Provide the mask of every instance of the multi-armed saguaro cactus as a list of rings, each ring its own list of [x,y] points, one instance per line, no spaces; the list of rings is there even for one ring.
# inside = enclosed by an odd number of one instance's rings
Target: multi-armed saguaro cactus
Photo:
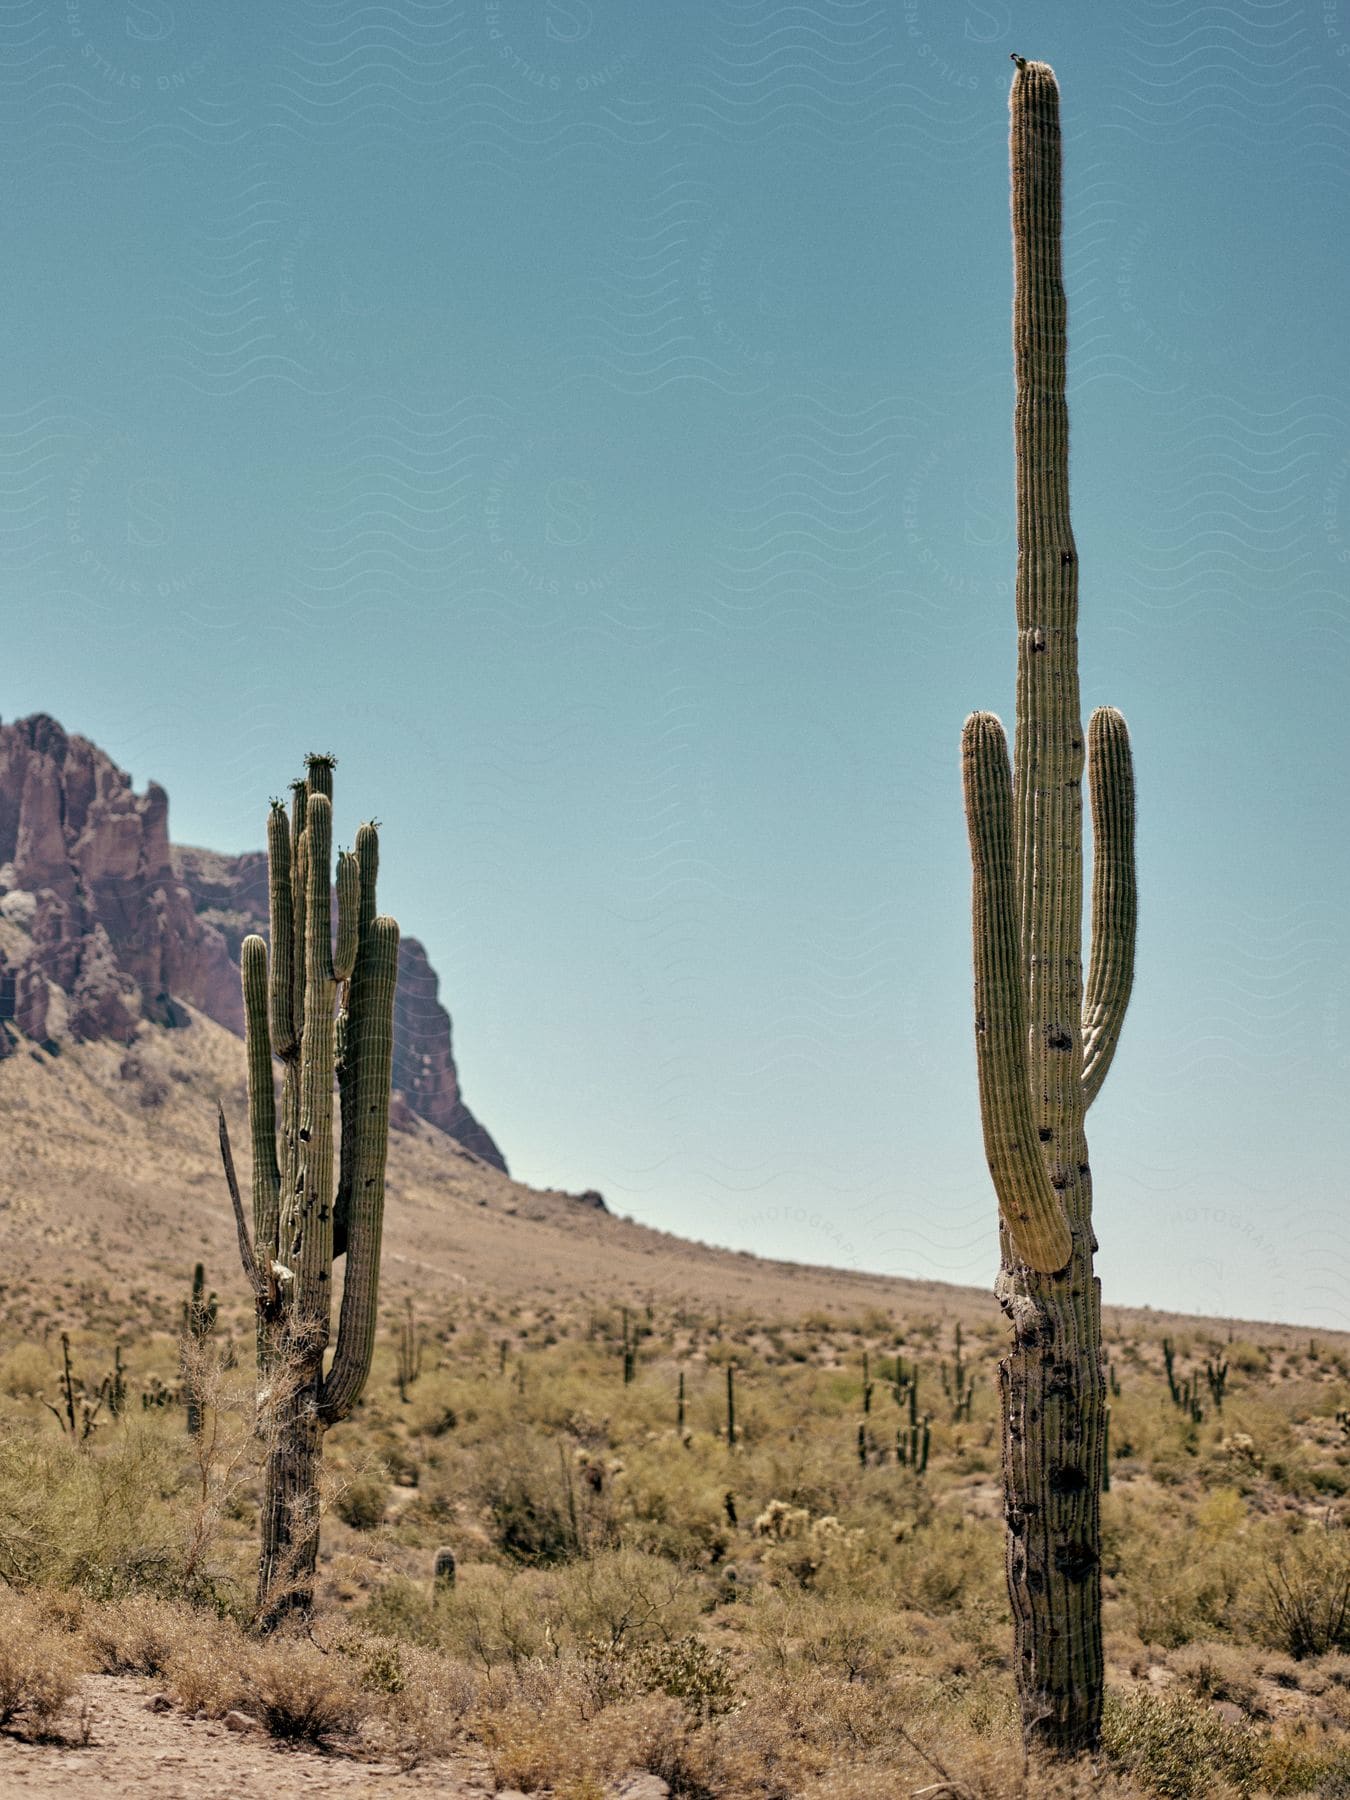
[[[395,920],[375,914],[378,841],[374,825],[361,825],[352,852],[340,852],[336,866],[337,932],[333,943],[330,893],[333,757],[309,756],[307,779],[294,784],[291,817],[274,801],[268,825],[271,957],[261,936],[248,936],[241,947],[252,1149],[253,1244],[249,1242],[221,1114],[221,1136],[244,1262],[257,1301],[259,1402],[268,1447],[261,1529],[259,1611],[264,1624],[310,1608],[318,1541],[318,1478],[324,1431],[347,1416],[367,1381],[375,1339],[392,1061],[392,1021],[400,936]],[[331,1333],[334,1258],[345,1253],[347,1267],[332,1367],[322,1368]],[[334,1176],[333,1089],[336,1078],[341,1102],[338,1175]],[[279,1141],[272,1054],[284,1066]]]
[[[1008,1572],[1024,1732],[1032,1745],[1064,1753],[1090,1747],[1099,1735],[1102,1697],[1099,1497],[1105,1451],[1105,1388],[1084,1117],[1114,1054],[1132,980],[1135,920],[1133,776],[1125,721],[1109,707],[1094,712],[1086,735],[1094,840],[1091,961],[1084,995],[1081,959],[1083,730],[1080,719],[1076,640],[1078,563],[1069,517],[1065,305],[1061,273],[1061,156],[1058,85],[1049,66],[1015,57],[1011,120],[1018,557],[1015,767],[1010,771],[1004,729],[991,713],[973,714],[963,734],[963,775],[973,868],[976,1043],[985,1148],[999,1203],[1002,1263],[996,1292],[1014,1330],[1011,1351],[1000,1366]]]

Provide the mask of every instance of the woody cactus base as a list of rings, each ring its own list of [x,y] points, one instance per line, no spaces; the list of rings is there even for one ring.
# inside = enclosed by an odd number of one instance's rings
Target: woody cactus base
[[[246,937],[241,950],[252,1152],[252,1243],[234,1176],[223,1112],[220,1133],[244,1263],[257,1303],[259,1418],[267,1440],[258,1597],[259,1618],[266,1626],[311,1609],[318,1542],[318,1483],[324,1432],[349,1414],[367,1380],[375,1341],[399,937],[397,922],[375,912],[378,842],[374,825],[360,826],[353,851],[337,856],[337,944],[331,919],[332,757],[310,756],[306,780],[294,784],[291,817],[274,801],[268,823],[271,951],[260,936]],[[346,1254],[341,1308],[331,1368],[323,1370],[332,1331],[333,1260]],[[283,1071],[279,1135],[272,1056]],[[340,1095],[340,1127],[335,1146],[333,1095],[335,1080]]]
[[[972,858],[977,1065],[985,1149],[999,1205],[1002,1256],[996,1291],[1014,1336],[1000,1370],[1008,1580],[1015,1631],[1015,1666],[1025,1737],[1032,1747],[1068,1754],[1093,1747],[1099,1739],[1103,1688],[1099,1498],[1105,1474],[1106,1400],[1085,1117],[1114,1055],[1132,981],[1135,936],[1134,801],[1129,739],[1120,714],[1106,707],[1093,714],[1085,739],[1094,836],[1091,960],[1084,994],[1081,962],[1083,734],[1077,666],[1078,560],[1069,518],[1065,302],[1061,270],[1061,154],[1058,85],[1049,66],[1016,58],[1011,115],[1017,523],[1017,662],[1015,750],[1011,769],[1003,726],[991,713],[973,714],[963,734],[963,779]]]

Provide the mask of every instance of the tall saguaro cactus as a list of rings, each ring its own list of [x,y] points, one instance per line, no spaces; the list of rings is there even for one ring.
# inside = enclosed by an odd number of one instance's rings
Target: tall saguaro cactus
[[[1099,1504],[1105,1456],[1105,1384],[1084,1118],[1114,1054],[1132,980],[1135,935],[1134,800],[1129,740],[1121,714],[1107,707],[1094,712],[1085,738],[1093,827],[1092,944],[1086,994],[1082,976],[1082,780],[1085,758],[1077,666],[1078,561],[1069,518],[1065,303],[1061,267],[1061,152],[1058,85],[1049,65],[1017,59],[1011,101],[1018,633],[1014,767],[997,717],[972,714],[963,733],[963,779],[972,858],[977,1063],[985,1148],[999,1204],[1002,1259],[996,1290],[1014,1337],[1000,1368],[1008,1576],[1023,1730],[1030,1745],[1065,1754],[1092,1747],[1099,1737],[1103,1688]]]
[[[336,944],[331,914],[332,757],[309,756],[307,779],[294,784],[291,816],[275,801],[268,822],[271,951],[259,935],[245,938],[241,951],[252,1155],[252,1244],[246,1227],[222,1112],[221,1137],[244,1263],[257,1304],[259,1412],[267,1437],[258,1604],[265,1625],[311,1608],[318,1543],[318,1484],[324,1432],[349,1414],[367,1380],[375,1339],[399,935],[395,920],[375,913],[378,841],[374,825],[361,825],[352,851],[338,855]],[[332,1331],[333,1260],[346,1254],[345,1278],[332,1364],[323,1370]],[[273,1066],[274,1054],[283,1070],[279,1137]],[[333,1092],[336,1081],[341,1107],[336,1178]]]

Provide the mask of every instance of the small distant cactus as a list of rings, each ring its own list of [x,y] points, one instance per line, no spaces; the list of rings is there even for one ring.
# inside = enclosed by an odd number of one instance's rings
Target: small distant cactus
[[[1223,1359],[1207,1360],[1205,1367],[1206,1380],[1216,1411],[1222,1411],[1229,1369],[1228,1362]]]
[[[89,1440],[97,1423],[97,1417],[102,1405],[102,1399],[97,1395],[91,1396],[84,1392],[82,1385],[77,1389],[72,1369],[69,1334],[61,1332],[63,1368],[61,1383],[62,1406],[57,1406],[48,1401],[42,1401],[74,1443],[84,1444]]]
[[[917,1369],[907,1385],[904,1403],[908,1410],[908,1424],[896,1428],[896,1449],[898,1462],[913,1469],[918,1476],[925,1473],[928,1465],[931,1434],[931,1422],[927,1413],[920,1418],[917,1405],[918,1382]]]
[[[961,1328],[959,1320],[955,1326],[953,1363],[949,1365],[944,1361],[941,1367],[942,1387],[951,1407],[952,1423],[970,1419],[975,1389],[974,1374],[963,1361]]]
[[[1195,1426],[1203,1423],[1205,1415],[1200,1398],[1200,1377],[1198,1371],[1193,1371],[1183,1391],[1183,1410]]]
[[[1194,1369],[1188,1377],[1179,1378],[1176,1369],[1176,1351],[1172,1340],[1164,1337],[1162,1347],[1166,1377],[1172,1403],[1195,1424],[1203,1423],[1204,1413],[1200,1397],[1200,1374]],[[1218,1365],[1206,1363],[1206,1375],[1213,1393],[1217,1383],[1216,1408],[1221,1409],[1223,1392],[1227,1376],[1227,1362]]]
[[[198,1262],[194,1267],[189,1299],[182,1306],[183,1333],[200,1343],[214,1330],[218,1315],[218,1304],[215,1292],[206,1290],[204,1263]]]
[[[396,1379],[401,1402],[408,1403],[408,1389],[420,1378],[422,1358],[422,1344],[411,1297],[407,1297],[398,1333]]]
[[[187,1430],[194,1437],[200,1435],[202,1424],[200,1392],[201,1382],[201,1353],[217,1322],[218,1308],[215,1292],[206,1292],[204,1265],[199,1261],[194,1268],[190,1296],[182,1305],[182,1361],[183,1387],[186,1398]]]
[[[141,1406],[144,1411],[161,1410],[177,1404],[179,1399],[179,1390],[167,1386],[158,1375],[153,1375],[141,1393]]]
[[[447,1546],[443,1546],[436,1551],[433,1570],[433,1588],[437,1595],[448,1593],[455,1585],[457,1573],[457,1565],[454,1550]]]
[[[910,1388],[917,1390],[920,1372],[917,1360],[911,1369],[907,1370],[903,1357],[897,1354],[894,1367],[895,1371],[889,1385],[897,1405],[905,1406]]]
[[[127,1391],[120,1344],[114,1346],[114,1360],[113,1369],[105,1374],[98,1390],[98,1398],[113,1418],[119,1417],[125,1409]]]

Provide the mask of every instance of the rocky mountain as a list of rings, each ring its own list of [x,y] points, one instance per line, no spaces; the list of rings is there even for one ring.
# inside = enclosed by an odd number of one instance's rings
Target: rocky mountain
[[[261,851],[232,857],[170,844],[167,793],[153,782],[138,796],[128,775],[95,745],[40,713],[0,728],[0,1060],[24,1037],[55,1051],[65,1041],[131,1043],[143,1022],[184,1029],[193,1007],[236,1033],[243,1033],[238,958],[243,936],[267,928],[267,859]],[[438,999],[438,979],[419,940],[404,936],[400,952],[394,1055],[395,1119],[410,1112],[441,1128],[472,1153],[503,1171],[506,1163],[496,1143],[463,1103],[453,1056],[450,1017]]]

